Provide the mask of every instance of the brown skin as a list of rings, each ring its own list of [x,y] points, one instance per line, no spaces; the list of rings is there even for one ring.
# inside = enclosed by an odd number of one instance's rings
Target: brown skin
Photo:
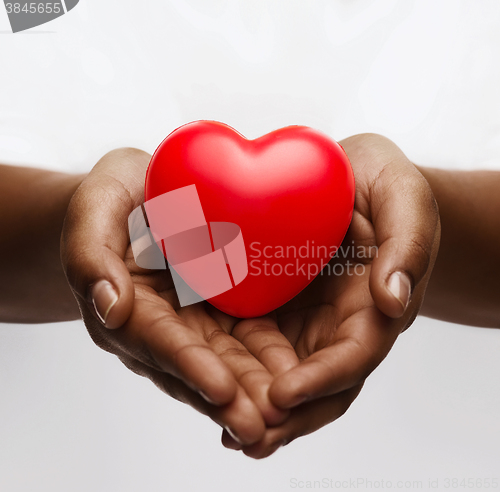
[[[281,425],[267,428],[264,438],[252,446],[238,446],[227,433],[223,433],[222,444],[256,458],[265,457],[297,437],[310,433],[340,417],[356,398],[366,378],[387,355],[398,335],[412,324],[420,308],[438,250],[440,232],[439,217],[432,193],[425,179],[392,142],[377,135],[359,135],[341,142],[351,161],[356,179],[356,203],[352,222],[344,244],[362,248],[366,251],[379,251],[366,259],[357,253],[352,257],[337,259],[330,262],[363,263],[365,273],[351,276],[346,267],[342,276],[330,275],[318,276],[301,294],[277,311],[277,322],[273,328],[282,333],[301,362],[286,372],[273,371],[273,355],[270,350],[259,355],[263,347],[259,332],[253,336],[236,328],[233,333],[276,376],[268,392],[271,402],[281,408],[293,408],[290,417]],[[411,301],[402,316],[398,317],[401,307],[387,291],[387,279],[393,271],[405,272],[411,279],[413,290]]]
[[[0,290],[0,322],[25,323],[36,323],[70,320],[79,318],[78,306],[67,284],[60,260],[59,245],[63,222],[70,199],[84,177],[28,168],[0,165],[0,271],[1,275]]]
[[[420,306],[439,242],[439,221],[434,200],[427,182],[396,146],[382,136],[366,135],[351,138],[342,143],[352,162],[357,182],[356,212],[346,242],[381,247],[378,256],[364,260],[366,269],[362,276],[321,276],[293,301],[266,317],[241,321],[223,314],[206,303],[178,309],[171,281],[164,272],[139,271],[133,262],[127,232],[128,214],[143,201],[143,183],[149,155],[131,149],[112,152],[102,159],[79,188],[69,207],[62,243],[63,264],[80,303],[89,332],[100,346],[118,355],[127,366],[152,380],[168,393],[207,414],[238,437],[239,443],[224,431],[222,443],[257,458],[269,455],[282,443],[314,430],[339,417],[353,401],[366,377],[386,355],[400,332],[412,322]],[[107,330],[96,318],[90,296],[91,286],[103,278],[114,285],[119,298],[106,319]],[[404,272],[411,280],[414,290],[412,301],[402,318],[404,307],[387,289],[387,280],[394,271]],[[306,396],[309,402],[298,404]]]
[[[500,328],[500,286],[498,280],[500,276],[500,257],[498,253],[500,246],[500,173],[492,171],[445,171],[438,169],[420,168],[429,183],[439,205],[442,227],[442,237],[439,255],[429,285],[425,303],[421,312],[427,316],[451,322],[476,326]]]
[[[378,248],[378,254],[365,258],[354,257],[331,260],[339,262],[360,262],[365,266],[363,275],[322,275],[292,301],[266,317],[244,321],[229,317],[205,303],[179,309],[171,281],[165,273],[139,270],[133,261],[127,233],[127,219],[130,212],[143,201],[143,183],[149,155],[133,149],[122,149],[106,155],[85,179],[69,204],[62,239],[63,264],[90,334],[99,346],[117,355],[132,370],[147,377],[167,393],[197,408],[237,436],[239,443],[224,430],[222,444],[256,458],[270,455],[281,445],[324,426],[344,413],[357,395],[366,377],[384,359],[399,334],[411,324],[421,307],[429,279],[429,294],[422,308],[426,315],[484,326],[498,326],[500,311],[494,304],[498,297],[493,282],[483,283],[500,271],[495,248],[500,242],[497,223],[499,173],[456,173],[427,169],[418,170],[391,141],[376,135],[358,135],[341,142],[351,160],[357,184],[355,214],[345,243]],[[98,320],[91,300],[92,285],[104,278],[113,285],[119,297],[106,319],[106,327]],[[402,272],[412,282],[411,302],[406,307],[388,291],[388,280],[393,272]],[[18,313],[29,310],[34,321],[38,318],[36,300],[18,291]],[[440,235],[440,221],[432,190],[439,204],[443,226],[442,248],[437,258]],[[464,269],[469,243],[477,252]],[[462,241],[469,231],[479,238],[471,242]],[[65,203],[61,198],[58,209],[58,218],[64,215]],[[61,287],[61,279],[57,275],[51,280]],[[0,308],[3,314],[5,301],[0,297]],[[69,184],[63,196],[73,193]],[[71,319],[71,309],[61,319]],[[57,290],[65,298],[64,287]],[[430,277],[437,256],[435,273]]]
[[[249,444],[259,441],[265,432],[265,426],[280,423],[287,417],[288,411],[278,409],[270,403],[266,391],[272,381],[272,376],[230,333],[238,320],[224,314],[205,303],[179,309],[171,277],[164,271],[142,270],[135,264],[128,235],[127,220],[130,213],[143,202],[143,185],[150,156],[144,152],[132,149],[123,149],[109,153],[98,163],[76,192],[68,209],[61,242],[63,264],[80,306],[84,320],[91,336],[100,347],[116,355],[132,370],[149,378],[168,394],[191,405],[231,431],[242,443]],[[107,328],[98,320],[91,299],[91,286],[101,279],[106,279],[114,285],[120,297],[106,319]],[[108,329],[112,326],[120,329]]]

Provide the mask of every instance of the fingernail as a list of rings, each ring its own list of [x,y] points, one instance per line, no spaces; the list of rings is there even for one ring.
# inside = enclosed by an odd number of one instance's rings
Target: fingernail
[[[240,444],[244,444],[243,443],[239,437],[236,434],[230,427],[225,427],[226,430],[233,439]]]
[[[109,328],[106,324],[109,313],[118,300],[118,295],[109,281],[101,280],[94,284],[91,291],[92,302],[97,315],[102,323]]]
[[[207,396],[206,393],[200,390],[198,390],[199,394],[209,403],[213,405],[216,405],[216,402]]]
[[[403,310],[401,314],[403,314],[407,307],[410,299],[411,291],[411,284],[410,280],[406,274],[402,272],[393,272],[390,277],[387,284],[389,292],[401,303]]]

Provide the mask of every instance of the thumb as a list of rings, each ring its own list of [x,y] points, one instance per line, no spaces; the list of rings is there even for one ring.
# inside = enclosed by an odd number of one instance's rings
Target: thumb
[[[403,155],[403,159],[399,160],[398,164],[392,164],[389,172],[380,173],[370,190],[370,204],[372,219],[379,248],[373,262],[370,277],[370,290],[377,307],[385,314],[393,318],[400,318],[404,313],[413,295],[416,303],[421,303],[431,269],[436,257],[439,244],[440,226],[437,205],[429,185],[414,165]]]
[[[72,288],[79,303],[86,303],[100,321],[108,328],[117,328],[123,325],[131,313],[134,300],[134,286],[128,269],[124,261],[130,242],[128,231],[128,215],[143,202],[144,184],[145,176],[150,157],[147,153],[134,149],[119,149],[108,154],[99,161],[75,193],[68,208],[61,238],[61,259],[69,283]]]

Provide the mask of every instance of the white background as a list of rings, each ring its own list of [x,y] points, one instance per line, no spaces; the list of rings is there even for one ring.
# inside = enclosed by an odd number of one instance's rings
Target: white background
[[[102,154],[118,146],[136,146],[152,152],[162,139],[177,126],[195,119],[219,119],[252,138],[292,123],[316,127],[338,140],[354,133],[372,131],[391,137],[416,163],[453,168],[500,168],[500,3],[495,0],[375,0],[286,1],[128,0],[82,0],[73,12],[26,33],[11,34],[5,10],[0,4],[0,161],[78,172],[90,169]],[[221,447],[218,427],[206,418],[160,393],[152,384],[130,373],[117,359],[94,346],[81,322],[34,326],[0,325],[0,492],[161,491],[291,491],[295,480],[356,479],[402,481],[420,480],[426,490],[429,479],[440,478],[439,490],[446,490],[444,478],[500,478],[500,331],[457,326],[421,318],[401,337],[384,363],[368,380],[364,390],[344,417],[313,435],[298,440],[262,462]]]

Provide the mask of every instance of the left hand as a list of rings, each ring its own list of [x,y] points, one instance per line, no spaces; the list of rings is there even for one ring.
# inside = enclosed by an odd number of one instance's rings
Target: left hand
[[[250,446],[241,446],[223,431],[222,442],[227,447],[241,450],[250,457],[259,458],[268,456],[281,446],[300,436],[310,433],[340,417],[356,398],[366,378],[386,356],[400,333],[410,326],[419,311],[437,253],[440,235],[439,217],[432,193],[425,179],[394,143],[384,137],[369,134],[355,136],[341,142],[352,164],[356,181],[356,201],[352,223],[342,246],[343,250],[303,292],[276,311],[266,326],[267,333],[272,333],[279,349],[263,350],[268,343],[260,323],[249,320],[236,325],[231,333],[276,377],[269,390],[270,401],[278,407],[293,410],[284,424],[268,428],[263,439]],[[301,362],[284,372],[279,353],[286,354],[293,351]]]

